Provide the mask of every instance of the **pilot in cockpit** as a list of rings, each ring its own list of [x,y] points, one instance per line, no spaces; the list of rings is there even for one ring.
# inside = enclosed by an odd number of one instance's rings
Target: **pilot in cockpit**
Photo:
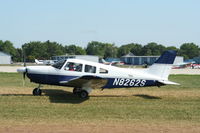
[[[76,70],[75,69],[75,64],[70,62],[69,64],[68,62],[65,68],[65,70],[72,71]]]

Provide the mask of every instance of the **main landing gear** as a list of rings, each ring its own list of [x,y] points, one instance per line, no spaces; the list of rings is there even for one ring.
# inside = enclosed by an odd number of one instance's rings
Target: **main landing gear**
[[[33,95],[36,96],[41,96],[42,92],[41,88],[40,90],[41,85],[39,83],[39,86],[37,88],[33,89]]]
[[[88,96],[92,89],[90,88],[86,88],[82,87],[84,88],[79,88],[75,87],[73,90],[73,94],[77,95],[81,98],[88,98]]]
[[[89,93],[92,91],[92,88],[87,87],[79,88],[75,87],[73,90],[73,94],[76,95],[77,95],[81,98],[88,98]],[[42,92],[41,88],[40,90],[41,85],[39,83],[39,86],[37,88],[33,89],[33,95],[36,96],[41,96]]]

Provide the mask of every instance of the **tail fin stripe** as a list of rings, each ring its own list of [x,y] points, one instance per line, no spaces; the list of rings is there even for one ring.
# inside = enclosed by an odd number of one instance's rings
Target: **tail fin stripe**
[[[176,51],[170,50],[166,51],[162,54],[163,55],[159,57],[158,60],[157,59],[155,63],[164,64],[173,64],[174,60],[176,56]]]

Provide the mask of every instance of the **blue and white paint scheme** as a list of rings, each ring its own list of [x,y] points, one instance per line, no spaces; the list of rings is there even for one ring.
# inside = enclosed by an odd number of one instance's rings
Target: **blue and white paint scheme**
[[[135,87],[158,86],[166,85],[170,84],[174,85],[178,85],[178,83],[172,82],[168,80],[168,77],[173,64],[174,60],[176,56],[176,51],[168,50],[163,53],[153,65],[146,69],[141,69],[121,68],[109,65],[106,65],[98,63],[83,60],[75,59],[71,59],[63,60],[51,66],[29,66],[18,69],[18,72],[24,73],[30,80],[32,82],[38,83],[39,87],[34,89],[33,92],[34,95],[41,95],[40,84],[56,85],[74,87],[73,93],[78,95],[82,98],[86,98],[93,88],[116,88]]]

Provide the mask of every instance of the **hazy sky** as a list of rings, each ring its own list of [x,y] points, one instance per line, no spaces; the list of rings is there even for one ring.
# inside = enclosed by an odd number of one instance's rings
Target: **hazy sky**
[[[89,41],[99,41],[103,42],[114,43],[118,46],[125,44],[134,42],[135,43],[146,44],[149,42],[156,42],[168,46],[175,46],[179,47],[182,43],[189,42],[193,42],[200,45],[200,0],[0,0],[0,40],[9,40],[13,42],[15,47],[19,47],[23,44],[30,41],[47,41],[45,40],[56,41],[64,45],[71,44],[76,44],[85,47]]]

